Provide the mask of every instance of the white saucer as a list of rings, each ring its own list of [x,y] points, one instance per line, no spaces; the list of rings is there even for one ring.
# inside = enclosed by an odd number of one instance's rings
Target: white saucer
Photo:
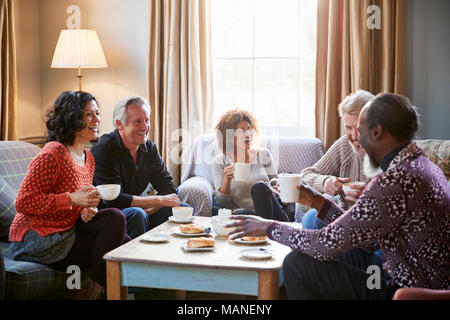
[[[262,240],[245,240],[242,238],[237,238],[239,239],[235,239],[234,241],[241,244],[262,244],[267,242],[267,238]]]
[[[244,257],[250,259],[258,260],[269,259],[273,256],[273,251],[268,249],[262,248],[248,248],[240,251],[240,254]]]
[[[162,234],[158,233],[154,234],[149,233],[151,234],[144,234],[141,238],[142,240],[152,242],[165,242],[169,240],[170,238],[170,236],[166,234]]]
[[[194,218],[193,216],[186,220],[179,220],[175,219],[175,217],[173,216],[171,216],[167,219],[171,221],[171,222],[183,224],[187,223],[191,223],[192,222]]]
[[[172,230],[173,233],[180,236],[190,237],[194,237],[201,236],[210,235],[210,228],[207,228],[209,232],[195,233],[188,233],[180,232],[182,231],[178,229],[180,228],[176,228]]]
[[[189,252],[207,251],[211,251],[216,250],[216,247],[207,247],[193,248],[189,248],[187,245],[187,243],[183,243],[181,247],[184,251]]]

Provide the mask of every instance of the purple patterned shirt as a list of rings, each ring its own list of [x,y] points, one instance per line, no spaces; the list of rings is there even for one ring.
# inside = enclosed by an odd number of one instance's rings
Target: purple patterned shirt
[[[443,173],[439,167],[423,156],[423,151],[412,142],[400,152],[392,161],[387,171],[380,174],[373,178],[358,201],[346,212],[328,200],[317,216],[329,225],[319,230],[296,229],[276,222],[271,224],[267,231],[269,238],[323,261],[328,261],[340,254],[375,242],[379,244],[384,256],[383,268],[389,273],[395,284],[401,287],[418,287],[434,289],[450,289],[450,188]]]

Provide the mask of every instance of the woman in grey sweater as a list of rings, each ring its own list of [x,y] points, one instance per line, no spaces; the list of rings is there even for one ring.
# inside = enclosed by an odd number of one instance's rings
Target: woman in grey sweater
[[[274,216],[262,211],[254,207],[255,199],[260,197],[259,190],[259,185],[267,183],[273,178],[277,177],[277,172],[272,155],[268,149],[256,147],[259,133],[257,121],[253,115],[247,111],[238,109],[234,109],[227,112],[222,115],[216,127],[216,136],[219,149],[223,152],[214,157],[213,171],[215,186],[215,202],[218,206],[234,210],[235,214],[255,214],[267,218],[284,221],[288,220],[286,215]],[[246,181],[236,181],[234,167],[234,163],[246,163],[250,164],[249,174]]]

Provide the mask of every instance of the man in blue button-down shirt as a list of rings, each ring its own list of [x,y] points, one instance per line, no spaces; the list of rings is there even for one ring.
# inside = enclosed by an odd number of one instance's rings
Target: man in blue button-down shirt
[[[172,177],[165,166],[155,144],[147,138],[150,127],[150,106],[146,99],[139,97],[130,97],[120,101],[114,109],[113,120],[116,130],[108,134],[101,136],[97,144],[92,147],[91,151],[95,158],[94,185],[109,184],[121,184],[121,192],[115,200],[109,201],[103,201],[102,205],[106,207],[115,207],[121,209],[127,218],[127,233],[133,238],[138,236],[166,221],[171,214],[171,207],[180,206],[180,201],[177,195]],[[159,194],[155,195],[146,195],[150,185]]]

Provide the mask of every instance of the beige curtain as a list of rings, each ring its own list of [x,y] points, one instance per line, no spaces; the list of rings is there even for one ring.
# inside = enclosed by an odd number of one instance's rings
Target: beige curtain
[[[181,167],[181,153],[189,144],[193,138],[212,129],[213,125],[212,67],[211,46],[210,5],[208,0],[155,0],[150,2],[150,40],[149,63],[149,98],[152,108],[151,122],[152,126],[150,138],[156,143],[166,165],[174,178],[175,183],[179,183]]]
[[[16,59],[13,17],[12,0],[0,0],[0,41],[1,45],[0,70],[1,87],[0,98],[0,140],[18,140],[17,117],[17,82]]]
[[[405,94],[405,41],[406,7],[405,0],[318,0],[316,91],[316,136],[321,139],[327,149],[343,134],[342,124],[338,114],[337,107],[344,97],[359,89],[367,90],[375,94],[382,92],[391,92]],[[367,22],[374,12],[367,12],[370,5],[376,5],[380,10],[380,28],[369,28]]]

